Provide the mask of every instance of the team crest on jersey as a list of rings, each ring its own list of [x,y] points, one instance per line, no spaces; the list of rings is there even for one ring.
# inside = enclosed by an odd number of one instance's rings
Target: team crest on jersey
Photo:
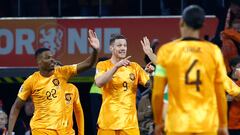
[[[66,93],[65,96],[66,103],[69,104],[71,103],[72,95],[72,93]]]
[[[59,86],[60,83],[58,79],[53,79],[53,81],[52,81],[54,85],[55,86]]]
[[[132,73],[130,73],[129,76],[132,81],[136,80],[135,79],[135,75]]]

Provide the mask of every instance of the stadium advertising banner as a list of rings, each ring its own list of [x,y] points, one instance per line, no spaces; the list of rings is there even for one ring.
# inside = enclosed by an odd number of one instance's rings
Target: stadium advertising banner
[[[170,18],[84,18],[68,18],[58,19],[54,18],[26,19],[0,19],[0,67],[35,67],[36,65],[34,58],[34,50],[41,47],[46,47],[52,50],[55,54],[56,59],[60,60],[64,64],[73,64],[81,61],[88,57],[92,50],[88,43],[88,29],[92,29],[96,32],[101,44],[100,56],[111,56],[109,49],[109,42],[111,34],[116,33],[121,33],[127,37],[128,45],[128,55],[132,56],[130,60],[138,62],[143,66],[145,64],[143,59],[144,55],[140,41],[143,36],[148,36],[151,41],[154,38],[158,38],[162,44],[179,37],[179,18],[175,17]],[[208,35],[213,38],[217,24],[217,20],[214,18],[208,18],[201,36]]]

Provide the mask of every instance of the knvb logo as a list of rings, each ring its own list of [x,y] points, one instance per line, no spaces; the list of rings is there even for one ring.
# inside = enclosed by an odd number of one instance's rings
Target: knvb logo
[[[62,54],[65,49],[63,45],[66,44],[65,36],[66,37],[64,34],[66,33],[65,29],[61,25],[53,24],[47,24],[49,25],[45,25],[41,27],[40,27],[39,31],[38,42],[38,47],[40,47],[49,48],[55,55],[59,55],[61,52]]]
[[[45,24],[36,29],[27,27],[28,28],[21,28],[9,29],[5,27],[0,28],[0,55],[8,55],[12,53],[16,55],[34,55],[35,49],[43,47],[49,48],[57,56],[63,55],[69,54],[67,55],[82,54],[86,54],[90,53],[93,49],[89,46],[88,39],[88,28],[84,27],[80,28],[76,27],[64,27],[58,24]],[[109,48],[110,42],[111,34],[116,33],[121,33],[121,29],[116,27],[117,28],[95,28],[94,30],[97,34],[100,41],[100,50],[106,54],[110,54]]]

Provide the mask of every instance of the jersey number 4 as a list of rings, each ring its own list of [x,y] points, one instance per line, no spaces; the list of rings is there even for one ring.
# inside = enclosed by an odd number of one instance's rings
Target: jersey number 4
[[[193,62],[188,69],[185,75],[185,84],[190,85],[196,85],[196,90],[199,91],[200,91],[200,87],[199,87],[202,83],[200,79],[200,72],[199,68],[196,72],[196,80],[194,81],[190,81],[189,79],[189,75],[191,71],[198,61],[199,60],[194,60]]]

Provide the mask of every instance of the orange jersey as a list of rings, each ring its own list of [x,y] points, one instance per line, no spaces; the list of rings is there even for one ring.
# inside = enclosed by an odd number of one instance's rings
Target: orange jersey
[[[71,65],[73,66],[64,66],[56,68],[55,69],[53,74],[49,77],[44,77],[41,75],[39,71],[34,73],[25,80],[20,89],[18,95],[19,98],[25,101],[27,100],[29,96],[31,96],[33,101],[34,107],[34,113],[30,123],[31,129],[39,128],[48,129],[53,129],[55,130],[62,129],[64,125],[65,105],[65,92],[63,88],[66,87],[67,82],[71,76],[75,75],[77,70],[76,69],[76,65]]]
[[[75,135],[75,132],[73,128],[73,110],[74,112],[78,127],[78,135],[84,135],[84,116],[82,108],[79,97],[79,93],[77,87],[74,85],[69,83],[66,88],[65,91],[65,96],[66,108],[67,126],[66,135]]]
[[[229,118],[228,122],[229,122],[228,128],[231,129],[239,129],[240,127],[240,101],[233,100],[233,102],[232,100],[229,106]],[[240,85],[240,81],[236,81],[237,84]]]
[[[102,87],[102,92],[103,100],[98,120],[98,124],[101,129],[107,129],[116,130],[125,129],[138,128],[138,124],[136,106],[136,96],[137,86],[138,84],[145,85],[149,79],[149,77],[145,71],[138,64],[134,62],[131,62],[129,66],[125,67],[124,66],[119,68],[114,74],[111,80]],[[95,78],[101,75],[105,72],[112,68],[114,66],[109,59],[105,61],[99,62],[96,67],[96,74]]]
[[[232,79],[227,76],[226,75],[226,79],[224,83],[224,88],[229,95],[232,96],[238,96],[240,93],[240,88]]]
[[[209,42],[190,38],[186,38],[173,41],[167,44],[162,46],[159,50],[157,54],[157,66],[156,70],[155,75],[167,80],[168,85],[169,89],[168,109],[165,126],[167,132],[213,132],[217,131],[219,126],[218,107],[217,96],[222,97],[224,101],[221,102],[226,104],[226,100],[225,93],[223,87],[223,82],[226,76],[226,70],[224,64],[223,57],[219,48],[215,45]],[[160,90],[162,94],[165,89],[161,86],[161,90],[157,89],[160,82],[154,80],[154,84],[153,95]],[[157,117],[158,113],[162,113],[154,111],[154,116]],[[225,116],[223,119],[225,125],[227,120]],[[157,108],[158,105],[153,103],[154,108]],[[223,111],[227,107],[225,105]],[[223,112],[219,112],[225,114],[225,111]],[[222,93],[219,95],[216,93]],[[164,96],[159,96],[162,98]],[[219,90],[220,92],[216,91]]]

